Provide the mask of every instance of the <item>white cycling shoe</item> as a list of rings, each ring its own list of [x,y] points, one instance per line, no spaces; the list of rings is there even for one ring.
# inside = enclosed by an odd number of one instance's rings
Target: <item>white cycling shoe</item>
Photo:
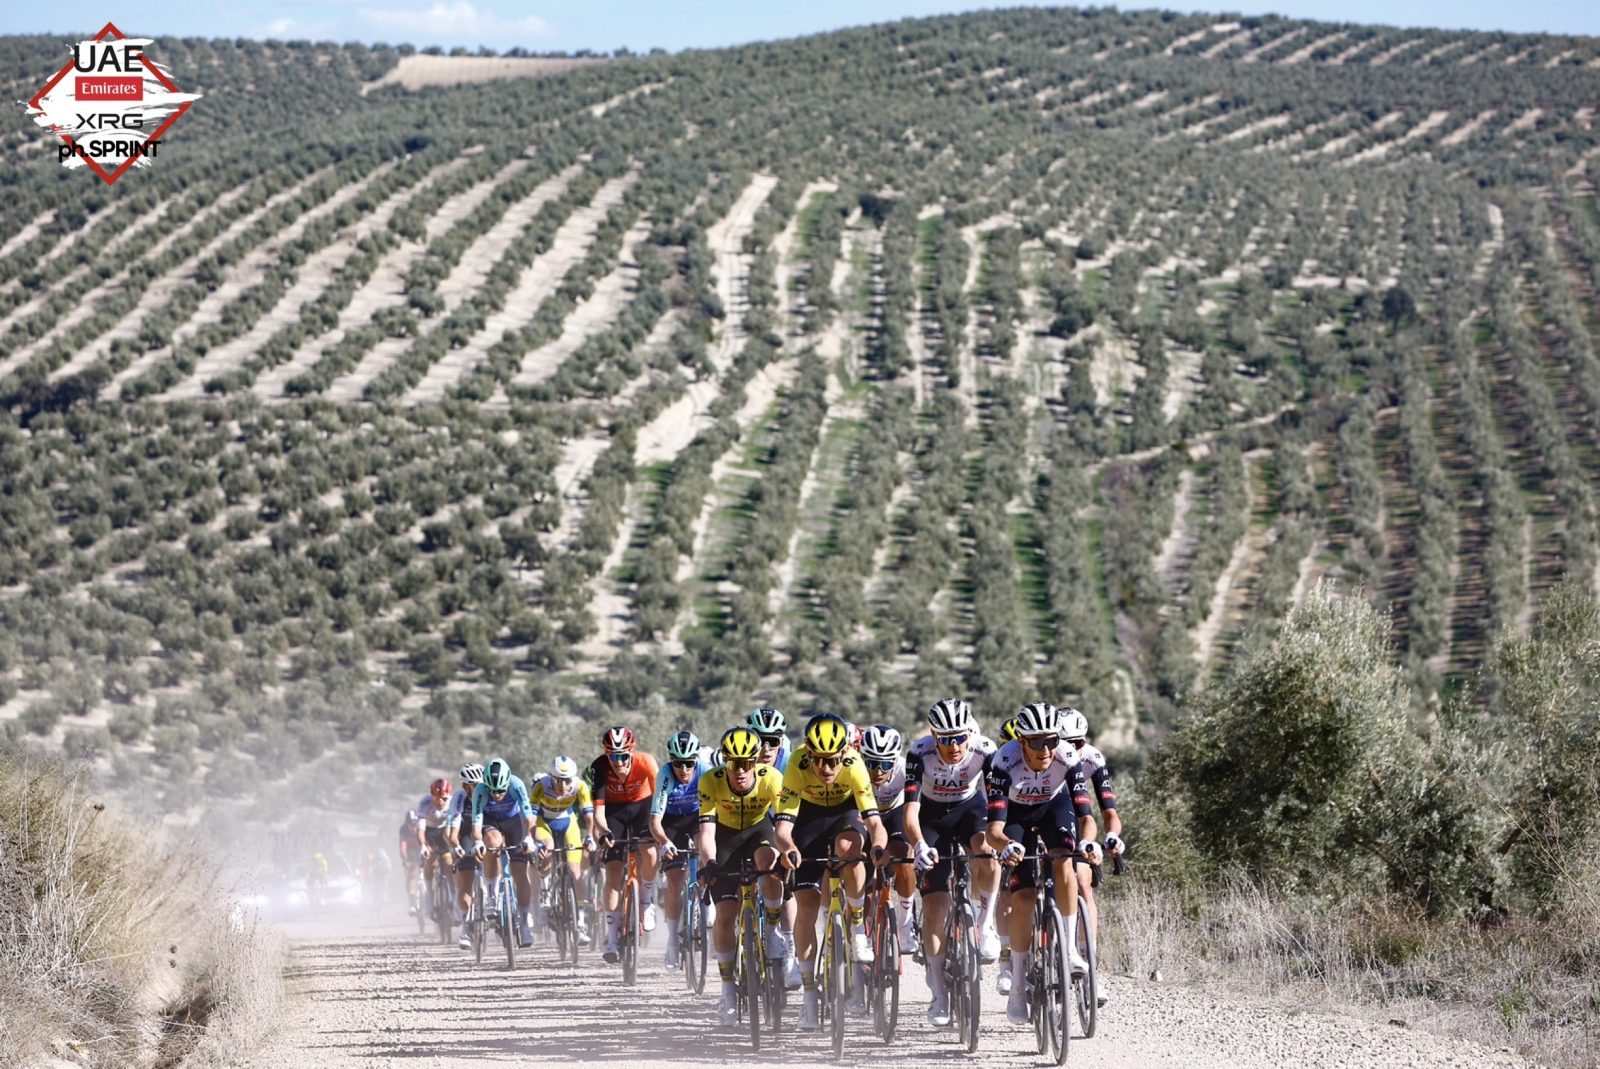
[[[948,993],[939,995],[933,996],[927,1011],[927,1017],[929,1024],[935,1027],[946,1027],[950,1025],[952,1019],[949,1004]]]
[[[669,971],[675,971],[679,969],[680,963],[677,944],[674,940],[666,947],[664,966]]]
[[[1087,963],[1079,953],[1075,945],[1069,943],[1068,950],[1069,963],[1072,974],[1079,975],[1087,973],[1089,967]]]
[[[853,1016],[864,1016],[869,1011],[864,986],[856,982],[852,987],[847,999],[847,1013]]]
[[[1103,976],[1097,976],[1096,981],[1097,1007],[1104,1007],[1107,1003],[1109,999],[1108,991],[1105,980]]]
[[[721,996],[718,1011],[720,1024],[724,1026],[736,1026],[738,1022],[737,995],[730,992],[724,992]]]
[[[763,934],[764,951],[768,960],[772,962],[778,962],[788,955],[789,950],[788,943],[782,931],[775,927],[767,927]]]
[[[802,986],[802,976],[800,963],[796,954],[790,953],[788,957],[788,963],[785,975],[785,989],[790,990],[796,990]]]
[[[470,933],[464,930],[457,942],[458,948],[462,950],[468,950],[472,949],[472,943]]]
[[[816,1031],[820,1028],[819,1009],[819,996],[817,991],[813,989],[805,993],[799,1017],[798,1028],[802,1031]]]
[[[851,934],[851,944],[852,960],[863,964],[872,963],[875,959],[875,953],[865,932],[858,930]]]
[[[909,915],[899,926],[899,940],[900,951],[902,955],[912,954],[914,950],[915,934]]]
[[[642,929],[646,932],[652,932],[656,929],[657,915],[657,911],[655,903],[651,903],[644,906],[642,910]]]
[[[1013,985],[1013,980],[1012,973],[1009,967],[1004,967],[997,972],[996,981],[996,989],[999,994],[1008,995],[1012,991]]]
[[[1031,1018],[1025,987],[1017,987],[1010,992],[1007,1004],[1007,1020],[1014,1024],[1026,1024],[1030,1022]]]
[[[985,964],[991,964],[997,961],[1000,955],[1001,945],[998,934],[993,928],[982,928],[979,933],[978,944],[978,953],[981,961]]]

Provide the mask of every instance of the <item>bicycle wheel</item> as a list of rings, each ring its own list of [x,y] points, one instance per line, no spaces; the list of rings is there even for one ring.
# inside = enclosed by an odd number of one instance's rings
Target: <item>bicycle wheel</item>
[[[427,891],[419,878],[418,886],[412,893],[412,904],[417,922],[419,935],[425,935],[428,921],[427,900],[428,896]]]
[[[1047,1022],[1044,1011],[1045,973],[1045,935],[1048,925],[1047,916],[1044,909],[1045,899],[1041,894],[1035,903],[1030,951],[1031,955],[1027,971],[1027,993],[1031,1020],[1035,1034],[1037,1052],[1041,1055],[1048,1054],[1050,1042],[1047,1032]]]
[[[503,873],[501,880],[501,891],[499,903],[499,928],[506,955],[508,971],[514,970],[516,951],[516,895],[513,881],[509,873]]]
[[[741,943],[739,951],[739,972],[742,1001],[747,1014],[747,1023],[753,1050],[760,1051],[761,1017],[761,1007],[765,980],[757,925],[752,910],[746,909],[741,922]]]
[[[686,918],[683,929],[687,937],[688,945],[685,954],[686,972],[691,990],[697,995],[702,994],[706,986],[709,951],[708,926],[706,920],[705,905],[701,899],[697,885],[692,885],[686,892]]]
[[[452,942],[453,916],[452,896],[450,892],[447,878],[443,872],[436,868],[434,893],[435,903],[435,920],[438,928],[441,944],[448,945]]]
[[[570,873],[563,867],[559,890],[560,897],[559,906],[558,929],[565,933],[566,945],[566,960],[575,965],[578,961],[579,951],[579,909],[576,896],[576,890]]]
[[[876,971],[875,996],[875,1014],[878,1033],[887,1044],[894,1040],[897,1026],[899,1001],[900,959],[899,934],[896,919],[892,911],[885,909],[880,913],[877,957],[873,967]]]
[[[831,1017],[832,1046],[833,1056],[836,1061],[842,1058],[844,1042],[844,1030],[849,987],[853,970],[847,962],[843,916],[835,911],[830,918],[828,929],[828,959],[826,969],[829,985],[829,999],[826,1007]]]
[[[976,946],[976,926],[969,906],[964,906],[959,941],[966,992],[962,1000],[967,1019],[965,1031],[968,1053],[976,1052],[979,1040],[982,985],[982,974]]]
[[[1093,1038],[1096,1029],[1098,1004],[1097,949],[1088,929],[1087,908],[1084,898],[1079,896],[1074,933],[1078,950],[1089,967],[1083,976],[1073,978],[1079,1020],[1083,1038]]]
[[[1049,906],[1044,944],[1041,950],[1043,957],[1043,1012],[1051,1054],[1058,1066],[1066,1063],[1070,1041],[1072,1005],[1072,981],[1068,959],[1065,925],[1062,917],[1052,901]]]
[[[482,964],[486,938],[485,911],[485,888],[481,873],[475,878],[470,909],[469,922],[476,963]]]
[[[774,959],[767,956],[763,945],[762,957],[763,973],[764,1012],[770,1034],[776,1038],[781,1032],[782,1013],[786,995],[783,959]]]
[[[637,983],[638,949],[638,926],[640,918],[639,886],[636,880],[629,879],[625,887],[621,928],[619,935],[619,944],[624,984],[630,986]]]

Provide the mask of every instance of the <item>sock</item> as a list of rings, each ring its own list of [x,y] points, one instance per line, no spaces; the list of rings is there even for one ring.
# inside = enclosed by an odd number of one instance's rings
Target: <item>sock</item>
[[[926,978],[933,998],[943,997],[946,989],[945,965],[946,955],[942,953],[937,955],[928,955],[926,959]]]
[[[978,906],[975,919],[976,927],[980,932],[989,929],[992,922],[992,896],[980,893],[978,897]]]
[[[620,931],[621,915],[620,911],[608,911],[606,915],[606,935],[608,942],[615,943],[618,938]]]
[[[674,917],[670,917],[665,921],[666,925],[667,941],[669,946],[676,946],[678,940],[679,922],[678,918]]]
[[[1011,964],[1013,979],[1013,992],[1025,991],[1026,976],[1030,955],[1028,951],[1021,951],[1013,950]]]
[[[815,973],[815,961],[801,962],[802,976],[802,986],[805,991],[810,992],[815,992],[817,988]]]
[[[781,895],[776,900],[762,895],[766,921],[768,925],[781,927],[783,901]]]
[[[655,884],[652,882],[643,885],[641,889],[641,907],[654,904],[656,891]]]
[[[848,910],[850,926],[858,930],[864,926],[864,897],[856,897],[852,898],[847,896],[846,903]]]
[[[899,897],[897,894],[897,900],[899,915],[902,923],[909,923],[914,906],[914,901],[912,897]]]

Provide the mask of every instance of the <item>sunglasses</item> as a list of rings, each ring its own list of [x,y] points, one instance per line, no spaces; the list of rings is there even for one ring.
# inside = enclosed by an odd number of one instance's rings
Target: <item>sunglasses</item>
[[[1060,744],[1060,736],[1046,736],[1025,737],[1023,741],[1028,748],[1037,751],[1047,751],[1055,749]]]
[[[841,765],[843,760],[842,756],[836,755],[831,756],[825,756],[813,757],[813,761],[819,768],[826,769],[833,769],[837,768]]]
[[[1073,747],[1082,749],[1085,746],[1087,741],[1086,738],[1079,738],[1075,739],[1071,739],[1067,740]]]
[[[728,770],[736,772],[747,772],[752,771],[755,767],[755,761],[751,759],[733,759],[726,762]]]
[[[563,792],[571,788],[572,782],[572,778],[554,778],[552,781],[553,786],[557,789]]]
[[[892,760],[866,760],[865,764],[868,770],[873,773],[888,773],[893,771],[896,762]]]
[[[693,770],[697,765],[697,761],[693,760],[687,760],[685,761],[675,761],[671,762],[673,768],[684,770]]]
[[[632,758],[632,754],[627,752],[612,752],[607,755],[612,763],[623,764],[630,762]]]
[[[935,735],[936,745],[948,747],[958,746],[967,743],[969,736],[967,733],[954,733],[950,734]]]
[[[497,791],[492,790],[488,792],[490,798],[495,799],[503,798],[509,792],[502,790]]]
[[[760,743],[763,748],[776,748],[782,745],[783,739],[783,735],[759,735]]]

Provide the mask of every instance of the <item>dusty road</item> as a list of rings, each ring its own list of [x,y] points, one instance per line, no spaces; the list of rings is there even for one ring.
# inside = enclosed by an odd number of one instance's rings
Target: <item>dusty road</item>
[[[714,982],[699,999],[687,993],[679,975],[664,973],[658,950],[646,948],[638,987],[623,988],[619,970],[587,953],[576,974],[554,962],[554,948],[544,944],[520,955],[515,973],[418,937],[414,926],[359,924],[339,930],[290,929],[295,949],[288,975],[290,1000],[276,1040],[249,1064],[260,1069],[405,1069],[501,1064],[829,1064],[829,1052],[822,1037],[794,1033],[791,1013],[779,1049],[753,1057],[741,1034],[715,1026]],[[1195,988],[1114,978],[1113,1001],[1103,1010],[1097,1038],[1072,1042],[1068,1064],[1116,1069],[1253,1069],[1456,1066],[1483,1069],[1528,1065],[1512,1055],[1420,1032],[1348,1018],[1219,999]],[[902,988],[902,1034],[890,1048],[872,1036],[866,1020],[851,1020],[846,1062],[879,1066],[959,1064],[967,1057],[950,1030],[933,1031],[925,1022],[926,990],[918,968],[907,958]],[[983,1033],[976,1064],[987,1066],[1042,1065],[1029,1032],[1007,1024],[1002,997],[994,993],[991,968],[986,973]]]

